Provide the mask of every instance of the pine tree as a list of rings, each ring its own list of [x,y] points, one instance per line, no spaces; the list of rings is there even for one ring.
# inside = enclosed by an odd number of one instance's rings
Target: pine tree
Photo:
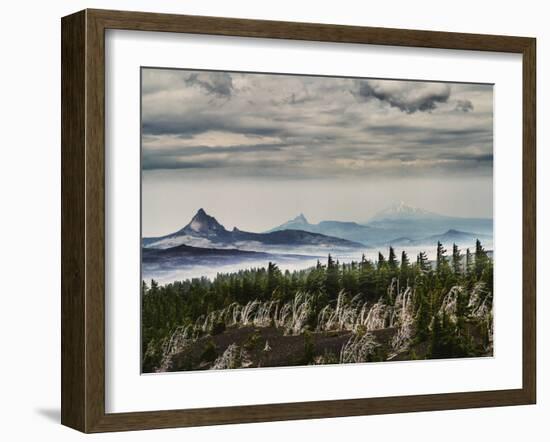
[[[335,263],[331,255],[329,253],[328,258],[325,280],[325,290],[330,300],[336,299],[338,295],[340,289],[339,284],[339,267],[337,263]]]
[[[443,333],[441,321],[436,314],[433,319],[433,326],[431,336],[431,340],[428,353],[430,358],[436,358],[445,357],[442,355],[443,337]]]
[[[445,265],[447,262],[445,255],[445,254],[447,250],[445,249],[440,241],[438,241],[437,244],[436,266],[436,270],[439,274],[443,270]]]
[[[380,251],[378,254],[378,259],[377,266],[378,270],[379,270],[384,267],[386,262],[384,257],[382,253]]]
[[[325,268],[318,260],[315,269],[308,273],[306,277],[305,286],[306,291],[312,293],[316,293],[325,290],[325,283],[326,275]]]
[[[475,273],[477,278],[479,279],[487,262],[487,256],[486,252],[482,246],[480,241],[481,240],[477,239],[475,249]]]
[[[466,251],[466,266],[465,270],[468,276],[469,275],[470,275],[473,269],[472,255],[469,248],[467,248]]]
[[[359,290],[365,297],[368,300],[376,301],[375,294],[375,288],[374,267],[371,261],[365,259],[362,261],[359,276],[359,280],[358,282],[359,286]]]
[[[400,286],[404,287],[409,285],[409,279],[411,276],[410,262],[407,253],[403,250],[401,254],[401,259],[399,267],[399,278]]]
[[[417,342],[424,342],[429,336],[429,329],[431,318],[431,308],[428,293],[427,295],[423,280],[425,278],[421,278],[415,290],[415,303],[417,307],[415,322],[416,338]]]
[[[357,271],[354,261],[350,264],[342,264],[342,288],[348,293],[358,293],[358,282]]]
[[[280,271],[278,267],[275,263],[269,262],[268,265],[267,277],[266,292],[266,299],[271,298],[279,285],[279,280],[281,275]]]
[[[405,273],[406,272],[409,270],[410,264],[409,258],[407,253],[403,249],[401,256],[401,272]]]
[[[388,266],[392,272],[396,271],[397,269],[397,262],[395,252],[392,246],[391,247],[390,245],[389,250]]]
[[[429,352],[431,358],[440,358],[465,357],[472,354],[472,343],[471,338],[467,335],[465,326],[464,325],[462,331],[449,317],[446,313],[442,313],[441,321],[437,315],[434,319],[434,322],[430,347]]]
[[[421,251],[417,256],[417,265],[420,271],[423,272],[427,272],[431,269],[427,256],[425,252]]]
[[[461,272],[461,255],[460,250],[457,245],[453,242],[452,261],[452,265],[453,273],[458,276]]]

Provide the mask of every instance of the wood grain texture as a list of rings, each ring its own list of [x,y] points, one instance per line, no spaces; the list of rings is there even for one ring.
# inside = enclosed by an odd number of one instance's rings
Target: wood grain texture
[[[105,83],[105,70],[104,29],[101,22],[90,17],[90,13],[86,11],[87,16],[86,25],[86,101],[87,107],[86,126],[86,230],[86,320],[89,325],[86,329],[86,368],[87,403],[86,412],[86,431],[91,431],[103,417],[105,413],[105,261]]]
[[[535,71],[535,40],[531,38],[298,23],[97,10],[86,10],[64,18],[62,22],[62,368],[62,423],[84,432],[114,431],[314,418],[527,404],[534,403],[536,398],[536,325],[535,321],[536,243]],[[295,403],[111,414],[105,414],[105,96],[105,60],[104,35],[106,29],[118,29],[334,42],[521,53],[523,59],[523,387],[515,390],[490,391]]]
[[[536,43],[535,39],[531,39],[523,51],[523,325],[523,388],[530,399],[531,404],[536,402],[536,252],[537,248],[536,237]]]
[[[341,25],[242,19],[135,12],[100,10],[87,10],[94,18],[101,21],[106,29],[122,29],[148,31],[170,32],[282,39],[350,43],[467,50],[511,52],[522,53],[530,38],[493,35],[457,33],[371,27],[347,26]]]
[[[62,280],[61,313],[62,326],[61,333],[61,355],[62,396],[61,423],[82,430],[85,426],[85,384],[84,380],[86,351],[85,342],[85,221],[85,195],[84,191],[85,165],[84,153],[85,147],[85,58],[83,50],[85,39],[85,12],[80,12],[63,19],[62,34],[62,89],[61,94],[62,108],[61,205],[62,260],[61,271]]]

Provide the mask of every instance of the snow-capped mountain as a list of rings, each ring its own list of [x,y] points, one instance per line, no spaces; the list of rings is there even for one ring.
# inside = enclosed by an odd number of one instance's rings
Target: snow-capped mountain
[[[438,219],[447,218],[449,217],[408,205],[403,201],[401,201],[388,207],[379,212],[370,219],[368,223],[386,220],[407,219],[413,220],[432,219]]]
[[[492,218],[464,218],[444,215],[432,212],[419,208],[413,207],[403,202],[399,202],[383,210],[370,219],[365,225],[377,229],[380,233],[378,244],[387,244],[396,238],[401,238],[415,241],[424,239],[429,236],[436,236],[448,231],[473,232],[472,235],[482,236],[487,235],[492,236],[493,228],[493,222]]]
[[[302,214],[267,232],[272,232],[291,228],[345,239],[363,244],[369,247],[386,246],[396,240],[401,240],[402,244],[412,244],[431,236],[435,237],[444,235],[444,232],[473,232],[471,235],[486,239],[492,236],[493,222],[492,218],[463,218],[444,215],[428,211],[424,209],[411,206],[402,201],[379,212],[366,223],[362,224],[354,222],[332,221],[322,221],[317,224],[312,224],[308,222],[306,217]]]
[[[237,249],[241,250],[278,253],[296,252],[311,254],[323,251],[338,250],[346,250],[362,248],[362,244],[344,239],[297,229],[287,229],[264,233],[247,232],[238,229],[228,230],[213,217],[208,214],[201,208],[186,226],[175,232],[165,236],[153,238],[143,238],[142,244],[144,248],[166,249],[184,245],[193,247],[223,249]]]

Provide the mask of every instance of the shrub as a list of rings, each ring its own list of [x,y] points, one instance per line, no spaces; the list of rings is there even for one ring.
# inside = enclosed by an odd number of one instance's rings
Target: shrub
[[[211,338],[206,344],[204,349],[201,355],[201,361],[206,362],[214,362],[218,355],[217,347]]]
[[[252,351],[257,348],[259,343],[260,343],[261,338],[261,334],[256,330],[251,334],[250,334],[246,341],[243,345],[243,348],[248,351]]]
[[[221,321],[217,321],[219,322],[215,322],[212,327],[212,335],[217,335],[223,333],[226,329],[226,327],[225,322]]]

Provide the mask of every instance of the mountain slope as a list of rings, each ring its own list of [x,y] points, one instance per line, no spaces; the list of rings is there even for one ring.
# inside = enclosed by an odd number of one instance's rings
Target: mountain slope
[[[311,265],[315,260],[324,258],[324,256],[315,256],[299,254],[280,254],[232,249],[224,249],[202,248],[185,245],[180,245],[175,247],[164,249],[142,248],[142,274],[152,277],[166,271],[189,269],[200,267],[215,267],[247,264],[257,266],[265,266],[270,260],[279,264],[298,263],[307,263],[303,265]]]
[[[493,225],[493,220],[480,218],[462,218],[443,215],[407,205],[402,201],[379,212],[363,225],[355,222],[331,221],[322,221],[317,224],[310,224],[303,214],[267,231],[270,232],[288,229],[297,229],[345,239],[363,244],[368,247],[375,247],[386,246],[398,239],[402,240],[404,245],[433,236],[442,235],[438,232],[446,232],[454,230],[460,232],[477,232],[471,235],[492,237]]]
[[[315,225],[309,223],[303,213],[301,214],[279,226],[278,226],[267,231],[266,233],[270,233],[270,232],[289,229],[294,230],[302,230],[316,233],[320,233],[314,230]]]
[[[419,208],[408,205],[405,202],[401,201],[382,210],[372,217],[367,224],[374,222],[384,222],[392,220],[425,220],[444,219],[449,217],[442,215]]]
[[[359,224],[354,222],[336,221],[322,221],[317,224],[310,224],[302,213],[299,216],[281,225],[269,230],[267,233],[290,229],[297,229],[308,232],[345,239],[349,241],[358,242],[364,245],[368,245],[371,240],[377,237],[377,229]]]
[[[239,258],[246,257],[261,258],[268,257],[269,254],[261,252],[246,251],[235,249],[213,249],[194,247],[186,245],[181,245],[164,249],[143,248],[142,253],[142,259],[144,263],[157,261],[158,260],[164,260],[168,258],[181,258],[192,257],[194,260],[199,257],[234,257]]]
[[[302,253],[313,253],[323,249],[329,250],[338,249],[345,250],[363,248],[362,244],[344,239],[296,229],[287,229],[264,233],[258,233],[242,231],[236,228],[230,232],[213,217],[208,214],[201,208],[187,225],[174,233],[162,237],[150,238],[143,238],[142,245],[146,248],[166,249],[184,244],[191,247],[226,249],[236,249],[254,251],[267,251],[279,253],[300,249]]]
[[[478,238],[483,243],[489,242],[492,245],[492,236],[478,233],[458,231],[454,229],[451,229],[441,234],[431,235],[423,238],[415,239],[404,237],[396,238],[388,242],[394,246],[418,246],[423,245],[432,246],[438,242],[448,246],[454,243],[458,245],[467,245],[472,246]]]
[[[188,224],[175,234],[203,234],[208,235],[221,233],[226,232],[226,229],[213,217],[207,214],[204,209],[200,208],[195,215]]]
[[[437,232],[447,232],[451,231],[464,232],[476,232],[472,235],[484,236],[492,236],[493,230],[493,222],[492,218],[466,218],[443,215],[412,207],[401,202],[380,212],[371,218],[365,225],[378,230],[379,235],[377,245],[385,244],[393,239],[401,237],[414,241],[424,239],[429,236],[434,236],[441,235]]]

